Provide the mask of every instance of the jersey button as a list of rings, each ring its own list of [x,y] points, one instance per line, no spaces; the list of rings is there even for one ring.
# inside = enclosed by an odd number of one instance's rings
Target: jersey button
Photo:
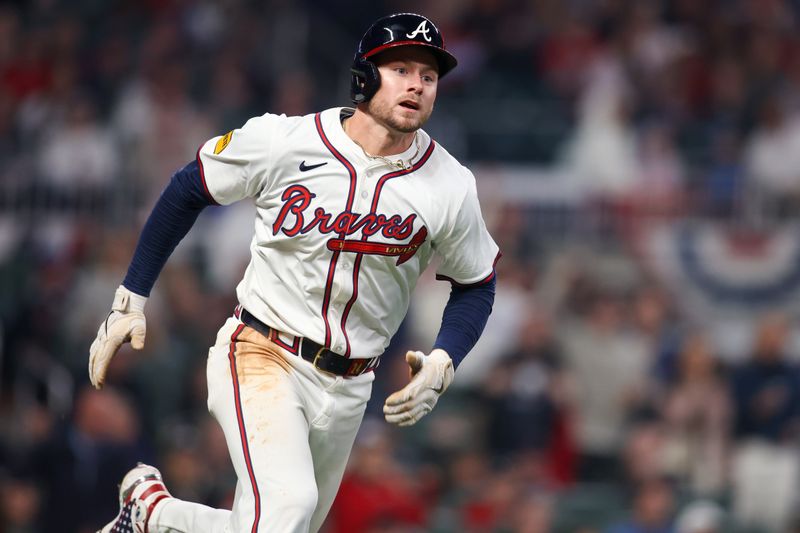
[[[361,196],[361,197],[366,199],[368,197],[368,193],[367,191],[362,191]]]

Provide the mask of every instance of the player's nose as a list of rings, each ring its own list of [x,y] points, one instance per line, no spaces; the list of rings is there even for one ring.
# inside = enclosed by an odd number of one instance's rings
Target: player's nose
[[[421,94],[423,90],[424,86],[422,79],[422,76],[413,75],[408,77],[409,78],[408,83],[407,89],[409,92],[413,92],[417,94]]]

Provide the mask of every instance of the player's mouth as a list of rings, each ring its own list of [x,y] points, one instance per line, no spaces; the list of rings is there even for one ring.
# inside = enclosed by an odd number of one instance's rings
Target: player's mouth
[[[413,110],[419,110],[420,108],[420,104],[412,100],[403,100],[398,104],[402,107]]]

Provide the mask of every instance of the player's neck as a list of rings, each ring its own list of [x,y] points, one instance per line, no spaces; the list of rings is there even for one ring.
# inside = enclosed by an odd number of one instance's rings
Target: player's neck
[[[349,119],[345,120],[343,125],[345,133],[369,154],[379,156],[387,156],[399,154],[407,150],[415,139],[415,132],[404,133],[391,130],[376,121],[369,115],[357,109]]]

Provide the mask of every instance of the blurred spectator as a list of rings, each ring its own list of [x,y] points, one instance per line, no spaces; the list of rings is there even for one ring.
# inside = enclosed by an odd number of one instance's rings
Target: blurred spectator
[[[487,412],[487,436],[489,448],[493,455],[501,457],[524,451],[551,453],[548,463],[554,475],[562,482],[572,481],[574,474],[574,443],[567,433],[568,417],[565,387],[560,349],[554,337],[552,318],[543,312],[532,311],[524,322],[517,350],[511,354],[503,356],[495,367],[491,369],[483,383],[483,404]]]
[[[554,506],[554,497],[546,493],[533,491],[529,494],[522,494],[511,513],[509,522],[511,530],[517,533],[547,533],[552,531]]]
[[[652,370],[656,380],[662,384],[674,382],[678,373],[677,352],[679,348],[680,336],[678,329],[679,323],[673,297],[662,287],[657,283],[653,281],[643,284],[635,290],[631,307],[632,323],[634,330],[648,346],[655,359]]]
[[[163,473],[169,484],[171,494],[182,499],[189,499],[216,508],[230,508],[233,502],[236,479],[227,451],[224,435],[218,425],[207,413],[206,416],[195,425],[175,423],[165,438],[169,443],[165,447]]]
[[[643,210],[648,216],[657,215],[672,215],[683,209],[684,195],[685,169],[683,160],[675,144],[674,133],[666,124],[649,124],[639,135],[638,157],[639,173],[636,182],[633,186],[630,201],[634,209]]]
[[[248,81],[244,65],[232,61],[228,54],[220,54],[212,66],[212,76],[207,105],[214,114],[214,121],[220,129],[219,134],[241,126],[251,117],[263,113],[262,106],[258,103],[251,84]]]
[[[765,315],[759,322],[752,357],[733,370],[731,389],[735,406],[735,432],[738,439],[760,439],[777,444],[793,444],[800,434],[800,375],[797,364],[787,359],[786,353],[789,330],[789,324],[786,316],[776,313]]]
[[[71,99],[62,121],[52,124],[43,143],[43,147],[39,157],[39,170],[45,182],[66,191],[68,188],[88,194],[94,189],[102,193],[116,182],[119,163],[119,154],[106,128],[98,122],[95,109],[87,95],[74,95]]]
[[[724,131],[734,132],[743,126],[748,84],[746,66],[734,56],[729,53],[726,53],[712,60],[709,84],[709,115],[706,122],[711,126]],[[731,31],[726,28],[721,31]]]
[[[800,461],[796,449],[798,433],[798,407],[800,399],[800,375],[796,364],[787,360],[785,354],[789,324],[785,315],[774,313],[763,317],[759,324],[752,358],[734,371],[732,386],[732,393],[736,408],[736,434],[739,439],[733,459],[732,474],[734,515],[742,522],[767,527],[780,532],[787,527],[800,490]]]
[[[178,38],[172,26],[164,24],[151,34],[151,41],[145,44],[152,56],[143,76],[133,78],[121,93],[114,110],[113,127],[121,142],[125,158],[126,171],[137,177],[134,190],[143,205],[152,205],[174,172],[183,166],[194,157],[199,146],[213,135],[221,133],[212,128],[208,114],[199,110],[197,105],[190,98],[188,66],[170,48]]]
[[[562,14],[556,20],[551,32],[545,34],[539,47],[538,59],[540,63],[539,67],[542,77],[559,93],[569,97],[576,97],[585,81],[585,77],[597,55],[601,52],[602,47],[595,30],[587,20],[576,12],[565,8]]]
[[[51,69],[51,79],[45,90],[38,91],[19,103],[17,117],[17,127],[21,142],[23,153],[33,152],[35,156],[36,147],[46,143],[48,136],[54,128],[64,129],[65,125],[72,121],[74,126],[81,122],[88,122],[84,119],[71,120],[71,106],[79,98],[87,98],[85,88],[81,86],[81,81],[78,69],[77,59],[72,57],[66,57],[53,63]],[[82,114],[80,108],[77,114]]]
[[[676,523],[675,533],[723,533],[725,524],[724,517],[724,512],[719,505],[711,501],[698,500],[692,502],[683,508],[677,516]]]
[[[795,446],[780,446],[762,441],[745,441],[737,445],[733,458],[731,470],[731,488],[732,512],[738,523],[754,528],[765,528],[769,531],[782,532],[786,530],[796,511],[796,499],[800,489],[798,482],[800,475],[800,464]]]
[[[400,467],[393,455],[394,447],[388,433],[389,429],[377,421],[366,420],[363,424],[352,453],[349,465],[331,510],[327,523],[331,533],[367,533],[386,524],[400,524],[422,526],[431,503],[423,501],[407,471]]]
[[[294,71],[285,73],[279,77],[276,93],[274,99],[274,108],[279,109],[289,116],[296,115],[304,115],[310,113],[313,107],[313,84],[308,73],[303,71]]]
[[[685,337],[680,354],[677,380],[667,392],[662,409],[668,435],[668,442],[665,452],[671,474],[685,482],[695,494],[721,495],[726,487],[732,408],[726,385],[706,335],[700,331]]]
[[[0,523],[4,532],[9,533],[34,533],[41,530],[38,519],[41,515],[41,493],[39,487],[32,479],[12,477],[0,480]]]
[[[703,184],[703,188],[699,199],[704,209],[710,214],[727,218],[733,216],[739,207],[741,200],[741,193],[744,186],[745,172],[742,161],[741,152],[741,141],[735,132],[726,130],[718,133],[712,140],[711,156],[712,160]]]
[[[758,122],[746,148],[745,161],[747,174],[754,191],[760,194],[762,199],[762,211],[766,216],[774,213],[785,215],[793,208],[797,208],[800,195],[800,175],[797,170],[800,166],[800,117],[786,113],[782,102],[776,94],[770,93],[759,107]]]
[[[570,395],[574,402],[575,433],[580,455],[578,475],[580,480],[613,480],[619,478],[618,458],[626,425],[632,416],[648,403],[648,377],[653,361],[648,347],[639,336],[632,335],[623,322],[623,305],[619,298],[607,293],[598,292],[590,296],[585,314],[576,315],[562,324],[559,335],[565,358],[565,369],[571,382]]]
[[[447,477],[439,503],[439,516],[434,516],[432,522],[436,526],[443,520],[442,527],[452,526],[456,522],[459,509],[466,502],[475,498],[489,481],[493,471],[489,456],[481,451],[474,449],[467,449],[456,452],[447,458]]]
[[[674,501],[675,497],[673,488],[669,482],[661,478],[655,478],[644,482],[636,488],[633,498],[633,506],[630,519],[611,526],[606,533],[671,533],[675,532],[673,525]]]
[[[140,422],[130,403],[110,387],[100,391],[87,387],[77,393],[73,417],[61,427],[55,429],[49,439],[33,452],[30,461],[31,469],[43,489],[42,508],[48,511],[42,515],[42,532],[74,531],[79,532],[94,531],[99,523],[118,512],[117,494],[107,489],[116,485],[124,474],[139,460],[147,460],[150,453],[140,434]],[[77,502],[91,502],[91,505],[81,505]]]
[[[489,476],[484,484],[463,503],[459,511],[459,530],[472,533],[484,531],[501,530],[509,525],[509,520],[516,506],[516,501],[523,488],[514,472],[513,465],[496,472]]]
[[[21,34],[25,30],[22,26],[19,10],[7,3],[0,6],[0,65],[4,68],[14,59],[17,52],[16,46],[19,41]]]
[[[635,422],[624,435],[625,440],[622,455],[623,470],[627,488],[634,487],[653,479],[664,477],[668,475],[668,458],[667,447],[669,435],[663,422],[657,419]]]
[[[606,55],[596,61],[589,70],[591,75],[580,101],[580,116],[574,135],[565,149],[564,162],[567,171],[579,181],[581,188],[588,196],[610,199],[629,194],[634,187],[640,171],[636,150],[636,138],[631,122],[631,90],[624,67],[616,56]]]
[[[17,36],[19,40],[15,49],[16,54],[5,58],[6,62],[2,66],[0,73],[0,85],[7,89],[17,101],[22,101],[48,89],[52,80],[52,74],[50,58],[48,58],[47,40],[48,34],[43,28],[37,30],[29,28],[23,32],[17,33],[13,31],[17,24],[16,14],[6,8],[3,15],[6,23],[12,30],[9,37]]]

